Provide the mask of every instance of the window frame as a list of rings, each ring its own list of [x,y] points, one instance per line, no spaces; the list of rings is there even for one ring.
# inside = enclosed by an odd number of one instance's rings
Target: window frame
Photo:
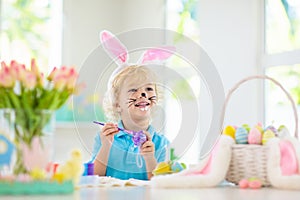
[[[267,33],[266,35],[267,21],[267,14],[266,10],[267,0],[263,0],[260,4],[261,10],[261,15],[263,19],[262,21],[263,21],[260,28],[260,33],[261,43],[259,52],[260,58],[261,72],[265,75],[266,75],[266,71],[271,68],[281,66],[285,66],[300,65],[300,48],[298,49],[293,50],[289,51],[284,51],[280,53],[275,53],[271,54],[267,53],[266,49],[266,45],[267,45],[266,41]],[[263,109],[263,119],[265,123],[266,121],[267,112],[266,109],[266,97],[267,93],[266,88],[266,84],[264,81],[262,90],[263,92],[263,97],[264,105],[262,111]],[[299,120],[298,122],[298,127],[299,125]],[[298,112],[299,114],[299,109]]]

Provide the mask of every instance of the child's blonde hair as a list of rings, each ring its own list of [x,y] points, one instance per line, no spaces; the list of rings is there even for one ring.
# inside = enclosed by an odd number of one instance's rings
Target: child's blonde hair
[[[112,81],[111,86],[111,88],[108,88],[103,100],[103,106],[104,110],[107,120],[111,121],[112,122],[116,122],[121,119],[120,118],[120,114],[117,109],[117,102],[120,94],[121,88],[124,83],[124,81],[129,77],[133,77],[131,78],[138,81],[141,80],[152,80],[151,84],[155,84],[156,100],[159,101],[159,100],[162,95],[161,91],[157,88],[159,88],[157,84],[156,85],[157,79],[157,77],[155,73],[146,66],[132,65],[124,68],[116,74]]]

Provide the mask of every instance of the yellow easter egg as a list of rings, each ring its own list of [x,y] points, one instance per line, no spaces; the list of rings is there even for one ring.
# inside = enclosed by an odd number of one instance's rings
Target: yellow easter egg
[[[156,167],[153,171],[153,174],[156,175],[163,174],[171,172],[171,167],[169,163],[167,162],[161,162],[159,163],[158,163]]]
[[[271,139],[275,137],[275,133],[269,129],[267,130],[263,133],[262,142],[263,145],[267,144],[267,142]]]
[[[236,131],[234,127],[232,126],[226,126],[224,130],[223,129],[223,134],[226,135],[227,135],[233,138],[234,140],[235,138],[235,131]]]
[[[255,128],[257,128],[262,134],[264,131],[261,125],[256,125]]]

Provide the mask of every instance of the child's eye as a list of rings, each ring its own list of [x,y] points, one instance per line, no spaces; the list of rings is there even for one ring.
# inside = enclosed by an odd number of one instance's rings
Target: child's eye
[[[137,92],[137,89],[132,89],[128,90],[128,92],[133,92],[131,93],[136,92]]]
[[[151,87],[148,87],[147,86],[146,91],[153,91],[155,90]]]

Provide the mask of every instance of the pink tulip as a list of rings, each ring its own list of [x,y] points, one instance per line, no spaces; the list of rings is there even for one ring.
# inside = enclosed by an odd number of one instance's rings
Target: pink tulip
[[[55,66],[47,78],[49,81],[55,80],[53,79],[55,78],[57,73],[58,73],[58,71],[56,67]]]
[[[25,75],[26,68],[25,65],[20,64],[15,61],[11,61],[10,67],[12,71],[13,76],[17,79],[15,80],[22,80]]]
[[[40,77],[37,84],[42,87],[44,86],[44,73],[40,73]]]
[[[38,67],[37,67],[35,59],[31,59],[31,72],[32,72],[37,76],[39,76],[40,75]]]
[[[60,75],[61,76],[56,76],[53,81],[54,85],[54,88],[58,90],[58,91],[62,91],[65,87],[67,82],[67,80],[66,76]]]
[[[22,81],[23,86],[28,89],[34,89],[37,83],[37,77],[32,72],[28,71],[26,71],[25,75]]]
[[[65,76],[68,72],[68,68],[66,66],[62,66],[60,69],[60,74],[63,75],[64,74]]]
[[[6,63],[3,61],[1,63],[1,69],[3,69],[3,68],[7,67]]]
[[[31,59],[31,72],[36,76],[37,84],[37,85],[42,86],[43,86],[43,80],[44,76],[43,78],[43,73],[41,73],[40,74],[39,69],[37,65],[35,59]]]
[[[2,69],[0,72],[0,86],[6,88],[13,88],[15,84],[15,79],[10,72],[11,72],[10,68],[8,68],[7,66],[3,68]]]
[[[69,73],[67,79],[67,84],[66,82],[67,86],[66,84],[67,89],[71,90],[75,88],[76,81],[78,77],[78,75],[75,69],[76,68],[70,68]]]

